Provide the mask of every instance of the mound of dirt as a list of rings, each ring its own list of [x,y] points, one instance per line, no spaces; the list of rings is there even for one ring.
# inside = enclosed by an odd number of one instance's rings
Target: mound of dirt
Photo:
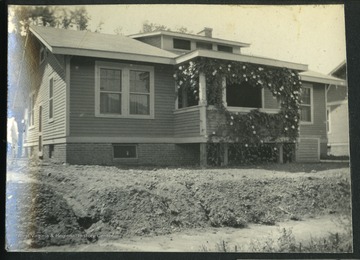
[[[320,173],[310,173],[288,174],[266,170],[216,169],[212,170],[166,169],[144,169],[126,170],[113,167],[87,166],[50,166],[37,169],[33,177],[39,183],[24,184],[11,182],[8,188],[17,199],[8,200],[7,213],[16,212],[17,223],[7,223],[9,234],[19,234],[18,230],[22,230],[23,234],[37,234],[26,243],[33,247],[79,243],[89,243],[101,238],[108,239],[117,239],[125,237],[163,235],[190,228],[230,227],[243,228],[249,223],[271,225],[287,219],[300,220],[305,217],[333,214],[350,214],[350,183],[346,170],[343,169]],[[11,245],[15,238],[7,238]]]
[[[80,226],[74,213],[62,196],[56,193],[49,185],[36,183],[27,184],[23,183],[9,183],[7,188],[8,192],[7,199],[7,239],[9,247],[19,249],[26,247],[35,248],[53,245],[58,245],[87,243],[86,235],[84,231]]]

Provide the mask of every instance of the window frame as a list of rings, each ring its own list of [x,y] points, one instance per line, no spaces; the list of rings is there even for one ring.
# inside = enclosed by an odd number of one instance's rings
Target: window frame
[[[311,120],[309,121],[303,121],[301,118],[301,107],[304,106],[304,105],[301,101],[300,106],[300,111],[299,109],[300,115],[300,125],[312,125],[314,122],[314,113],[313,94],[313,86],[310,84],[303,83],[301,87],[303,89],[309,89],[310,91],[310,104],[305,104],[305,106],[311,107],[310,108],[310,114]],[[301,94],[300,97],[301,99]]]
[[[48,95],[48,121],[49,123],[54,121],[54,114],[55,110],[54,103],[54,81],[54,77],[49,77],[48,84]],[[52,103],[52,113],[50,117],[50,114],[50,103]],[[51,82],[52,80],[52,96],[49,94],[51,94],[50,90]]]
[[[95,64],[95,117],[116,118],[122,118],[145,119],[154,119],[155,115],[154,111],[155,79],[154,67],[150,66],[129,64],[112,62],[102,61],[96,61]],[[121,83],[122,87],[121,92],[121,114],[108,114],[100,112],[100,71],[102,68],[109,69],[116,69],[121,70]],[[140,71],[149,72],[150,77],[149,84],[149,115],[144,115],[130,114],[130,71]]]

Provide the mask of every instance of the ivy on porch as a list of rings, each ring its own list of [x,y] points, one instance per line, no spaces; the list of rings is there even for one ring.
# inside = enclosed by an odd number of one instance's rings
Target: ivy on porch
[[[176,67],[174,75],[180,95],[179,100],[180,107],[196,105],[215,106],[217,113],[221,113],[223,120],[218,125],[216,130],[206,135],[208,143],[219,144],[229,144],[233,147],[233,151],[241,153],[243,163],[249,163],[255,160],[252,156],[244,156],[244,151],[251,150],[266,151],[266,155],[260,152],[258,160],[273,159],[275,155],[279,155],[279,149],[283,149],[282,144],[295,144],[298,136],[301,86],[301,82],[297,71],[286,68],[280,68],[247,63],[199,57]],[[235,84],[240,88],[244,82],[255,88],[268,88],[272,94],[280,103],[280,109],[278,113],[273,114],[262,112],[258,109],[253,109],[247,113],[234,113],[227,110],[225,91],[227,84]],[[210,149],[219,149],[217,145],[207,145],[208,162],[214,164],[225,163],[218,158],[220,153],[215,152]],[[206,97],[203,88],[198,88],[201,84],[206,85]]]

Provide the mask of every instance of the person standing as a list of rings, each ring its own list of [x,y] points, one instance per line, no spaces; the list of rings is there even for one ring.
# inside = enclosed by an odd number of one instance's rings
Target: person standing
[[[7,119],[7,157],[12,160],[11,163],[16,158],[18,145],[18,134],[19,136],[18,130],[18,126],[14,116],[13,118],[13,116]]]

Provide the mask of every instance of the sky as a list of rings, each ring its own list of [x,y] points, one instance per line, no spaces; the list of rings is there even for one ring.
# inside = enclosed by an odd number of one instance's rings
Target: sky
[[[86,8],[90,16],[89,29],[93,32],[102,22],[102,33],[114,34],[116,29],[121,29],[121,33],[125,35],[139,33],[145,21],[163,25],[175,29],[183,26],[194,33],[201,31],[205,27],[213,28],[213,37],[248,43],[252,46],[241,49],[243,54],[266,57],[310,65],[308,69],[327,74],[341,63],[346,57],[344,9],[343,5],[302,5],[286,6],[226,5],[92,5],[87,5]]]

